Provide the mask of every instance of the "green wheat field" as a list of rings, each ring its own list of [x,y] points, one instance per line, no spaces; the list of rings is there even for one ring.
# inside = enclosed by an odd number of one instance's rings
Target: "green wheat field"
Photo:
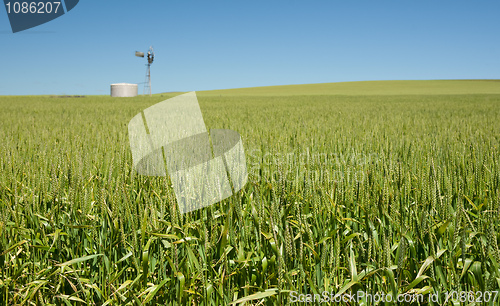
[[[285,305],[297,300],[297,295],[322,296],[325,291],[339,296],[360,291],[395,295],[438,294],[438,301],[414,301],[405,305],[498,305],[499,297],[486,299],[500,289],[499,217],[500,213],[500,80],[452,80],[448,81],[386,81],[296,85],[197,92],[207,129],[231,129],[240,133],[244,144],[249,176],[246,188],[222,202],[187,214],[179,214],[169,178],[140,176],[133,169],[127,126],[130,119],[145,108],[181,93],[164,93],[152,97],[114,98],[106,96],[68,97],[46,96],[0,96],[0,305]],[[355,302],[345,300],[344,305],[382,305],[366,298]],[[446,294],[455,291],[467,300],[446,299]]]

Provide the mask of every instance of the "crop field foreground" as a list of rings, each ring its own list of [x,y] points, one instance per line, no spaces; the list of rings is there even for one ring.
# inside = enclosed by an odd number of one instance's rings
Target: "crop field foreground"
[[[286,305],[299,295],[352,294],[357,292],[425,295],[426,301],[405,304],[437,305],[452,304],[444,294],[455,291],[480,293],[500,291],[500,251],[498,246],[500,205],[500,81],[490,80],[464,81],[408,81],[339,83],[269,87],[198,92],[199,103],[208,129],[231,129],[241,134],[247,159],[248,183],[240,192],[216,204],[185,214],[179,213],[169,177],[139,176],[133,169],[127,126],[130,119],[145,108],[178,94],[165,93],[151,97],[121,98],[90,96],[80,98],[40,96],[0,96],[0,305],[221,305],[245,303],[249,305]],[[344,300],[343,305],[377,305],[366,297],[355,302]],[[498,305],[498,299],[476,304]],[[438,295],[438,301],[427,301],[431,293]]]

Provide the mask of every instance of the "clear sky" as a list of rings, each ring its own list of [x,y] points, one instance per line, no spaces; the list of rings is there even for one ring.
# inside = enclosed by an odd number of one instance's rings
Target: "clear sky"
[[[222,1],[159,0],[155,1],[80,0],[79,4],[64,16],[32,29],[12,34],[5,8],[0,8],[0,95],[63,94],[109,94],[109,84],[122,82],[139,83],[144,81],[146,60],[134,56],[134,51],[146,51],[151,44],[155,48],[156,57],[152,69],[152,93],[276,85],[369,80],[432,79],[500,79],[500,1],[412,0],[297,1],[293,0],[243,1],[238,0]]]

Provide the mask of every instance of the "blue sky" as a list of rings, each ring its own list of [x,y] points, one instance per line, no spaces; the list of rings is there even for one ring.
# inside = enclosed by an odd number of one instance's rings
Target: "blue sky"
[[[109,94],[109,84],[121,82],[139,83],[144,81],[146,60],[134,57],[134,51],[146,51],[151,44],[157,55],[152,68],[152,93],[277,85],[369,80],[432,79],[500,79],[500,1],[457,1],[397,0],[319,1],[239,1],[196,1],[182,0],[150,1],[81,0],[75,8],[63,16],[33,29],[13,34],[4,8],[0,8],[0,95],[65,94]]]

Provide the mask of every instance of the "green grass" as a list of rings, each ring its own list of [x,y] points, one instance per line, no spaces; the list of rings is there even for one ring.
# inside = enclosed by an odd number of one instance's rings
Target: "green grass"
[[[397,81],[326,84],[199,92],[200,105],[208,128],[229,128],[241,133],[247,156],[249,183],[239,194],[212,206],[182,216],[176,209],[173,191],[167,178],[142,177],[133,171],[127,132],[128,121],[140,111],[173,95],[169,94],[124,99],[94,96],[84,98],[0,97],[0,259],[0,304],[53,305],[138,305],[225,305],[246,297],[251,304],[275,305],[290,302],[290,291],[313,294],[323,291],[385,293],[440,293],[440,300],[433,305],[443,305],[444,292],[499,290],[500,278],[498,239],[500,204],[500,81]]]

